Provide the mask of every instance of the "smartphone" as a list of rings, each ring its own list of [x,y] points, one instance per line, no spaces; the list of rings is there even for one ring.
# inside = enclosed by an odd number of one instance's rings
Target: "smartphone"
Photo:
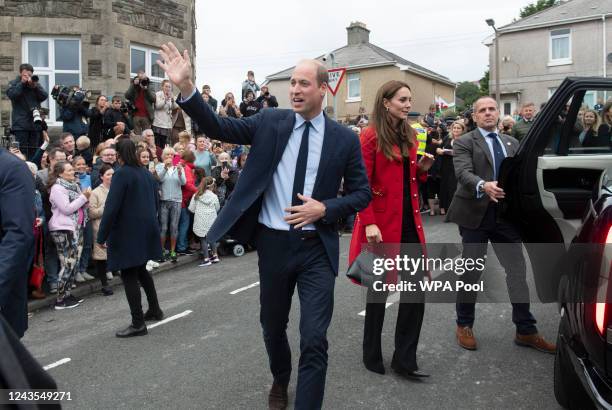
[[[175,154],[173,158],[172,163],[173,166],[177,166],[180,163],[181,157],[179,154]]]
[[[20,145],[19,141],[12,141],[10,144],[10,148],[13,148],[18,150],[20,149]]]

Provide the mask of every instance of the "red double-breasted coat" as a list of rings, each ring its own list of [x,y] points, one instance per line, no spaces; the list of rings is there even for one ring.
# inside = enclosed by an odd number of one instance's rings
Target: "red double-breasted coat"
[[[365,232],[365,226],[376,223],[381,232],[383,243],[400,243],[402,230],[404,173],[403,162],[399,160],[389,160],[377,147],[377,136],[374,128],[365,128],[360,136],[362,153],[373,198],[368,207],[359,212],[356,218],[349,250],[349,265],[360,254],[363,244],[367,243]],[[420,242],[424,245],[425,239],[420,212],[418,183],[426,181],[427,173],[418,171],[417,162],[417,147],[416,141],[409,153],[410,193],[414,222]],[[393,151],[399,156],[400,152],[399,147],[395,146]]]

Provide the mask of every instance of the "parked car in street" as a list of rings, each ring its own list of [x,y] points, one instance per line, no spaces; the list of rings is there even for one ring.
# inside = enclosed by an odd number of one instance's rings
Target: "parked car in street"
[[[522,141],[516,156],[503,161],[499,182],[506,192],[506,199],[500,205],[503,217],[514,221],[518,226],[532,265],[537,295],[542,302],[558,302],[560,316],[554,372],[554,387],[556,399],[563,407],[574,409],[597,408],[612,408],[612,136],[612,106],[606,113],[593,110],[594,102],[600,99],[606,101],[612,98],[612,79],[590,77],[586,78],[568,78],[564,80],[539,114],[529,132]]]

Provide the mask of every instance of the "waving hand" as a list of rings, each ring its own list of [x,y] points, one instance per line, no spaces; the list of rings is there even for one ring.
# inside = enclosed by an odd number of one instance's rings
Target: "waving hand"
[[[194,85],[191,79],[192,75],[192,68],[190,58],[187,50],[184,50],[182,55],[171,41],[166,44],[163,44],[159,52],[163,61],[157,60],[158,67],[162,68],[172,83],[179,88],[183,96],[188,96],[194,91]]]

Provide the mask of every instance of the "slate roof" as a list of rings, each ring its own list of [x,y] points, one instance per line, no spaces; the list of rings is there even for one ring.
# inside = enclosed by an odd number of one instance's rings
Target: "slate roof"
[[[607,15],[612,13],[612,1],[608,0],[568,0],[549,8],[499,28],[499,32],[524,30],[537,26],[547,26],[578,20],[600,19],[602,14]]]
[[[370,66],[400,65],[413,72],[454,86],[456,84],[448,78],[407,60],[395,54],[381,48],[371,43],[362,43],[354,45],[347,45],[333,51],[335,58],[335,65],[338,67],[345,67],[349,69]],[[266,77],[267,81],[291,78],[290,77],[295,66],[291,67]],[[324,55],[315,58],[322,62]]]

